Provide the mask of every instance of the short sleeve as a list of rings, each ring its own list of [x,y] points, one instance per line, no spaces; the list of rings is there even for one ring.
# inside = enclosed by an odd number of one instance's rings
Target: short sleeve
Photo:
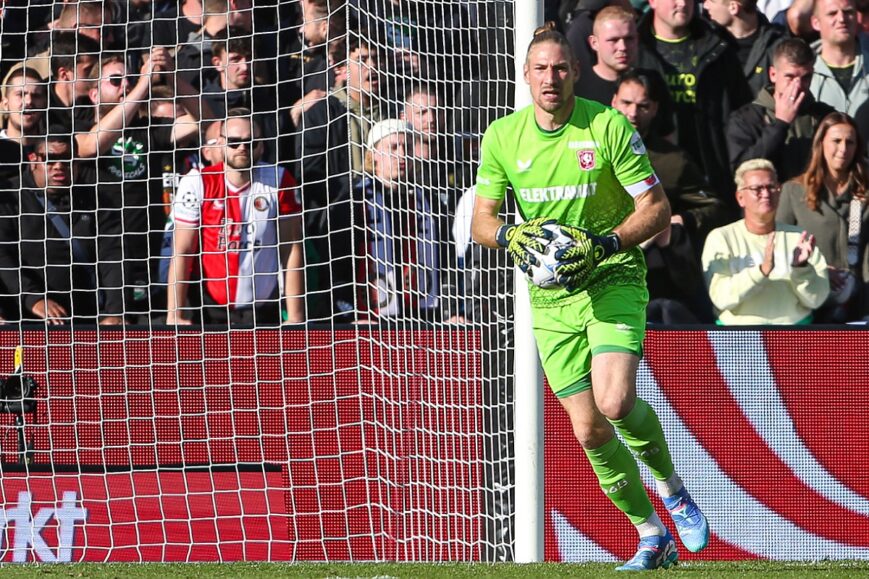
[[[476,196],[498,200],[503,200],[505,196],[508,180],[502,161],[503,154],[501,150],[497,130],[497,125],[491,125],[482,138],[480,154],[480,164],[477,172],[476,185]]]
[[[202,177],[199,171],[194,170],[181,178],[174,198],[172,211],[174,221],[197,226],[201,223],[201,209],[204,197]]]
[[[622,114],[611,110],[612,115],[606,131],[607,147],[615,177],[630,195],[634,197],[654,186],[658,181],[647,155],[645,146],[639,133]]]
[[[301,201],[299,197],[298,185],[290,171],[283,169],[278,191],[278,196],[279,214],[282,216],[289,215],[293,215],[301,213]]]

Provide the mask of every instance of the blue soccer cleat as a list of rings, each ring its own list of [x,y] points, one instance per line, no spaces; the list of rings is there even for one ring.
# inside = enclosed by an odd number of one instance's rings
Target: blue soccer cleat
[[[617,571],[644,571],[662,568],[666,569],[678,563],[678,555],[675,542],[670,532],[666,531],[665,535],[644,537],[640,541],[637,552],[627,563],[615,569]]]
[[[706,518],[684,487],[673,497],[663,497],[663,502],[671,516],[683,545],[691,552],[698,552],[708,545],[710,534],[708,523]]]

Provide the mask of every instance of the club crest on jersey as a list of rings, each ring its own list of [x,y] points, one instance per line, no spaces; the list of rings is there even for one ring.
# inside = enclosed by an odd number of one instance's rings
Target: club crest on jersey
[[[267,210],[269,205],[267,200],[265,196],[257,196],[254,200],[254,206],[257,211],[263,211]]]
[[[596,160],[595,151],[592,149],[583,149],[577,151],[577,157],[580,169],[587,171],[594,169],[596,164]]]

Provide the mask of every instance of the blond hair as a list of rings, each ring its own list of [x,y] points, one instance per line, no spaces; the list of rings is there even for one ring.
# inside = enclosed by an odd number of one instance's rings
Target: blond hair
[[[736,170],[734,176],[734,180],[737,190],[745,189],[745,176],[748,172],[757,171],[766,171],[770,173],[775,181],[778,181],[777,172],[772,162],[766,159],[756,158],[741,163]]]
[[[595,17],[593,25],[593,34],[597,35],[599,27],[606,21],[614,20],[623,22],[634,23],[636,22],[636,17],[633,11],[627,9],[621,6],[611,5],[612,6],[607,6],[600,10]]]

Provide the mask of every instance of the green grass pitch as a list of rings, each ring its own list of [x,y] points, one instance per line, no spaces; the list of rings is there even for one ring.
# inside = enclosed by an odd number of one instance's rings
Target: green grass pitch
[[[409,563],[299,563],[291,564],[269,563],[148,564],[29,564],[25,565],[5,564],[0,569],[2,579],[19,577],[40,578],[108,579],[181,577],[188,578],[252,578],[371,579],[409,578],[432,579],[475,578],[531,578],[538,579],[625,577],[624,573],[614,573],[615,564],[578,564],[552,563],[521,565],[515,564],[455,563],[433,564]],[[813,563],[764,561],[760,562],[708,563],[683,563],[674,568],[639,575],[675,579],[703,578],[708,579],[735,579],[770,578],[779,579],[818,578],[845,579],[869,577],[869,561],[825,561]]]

